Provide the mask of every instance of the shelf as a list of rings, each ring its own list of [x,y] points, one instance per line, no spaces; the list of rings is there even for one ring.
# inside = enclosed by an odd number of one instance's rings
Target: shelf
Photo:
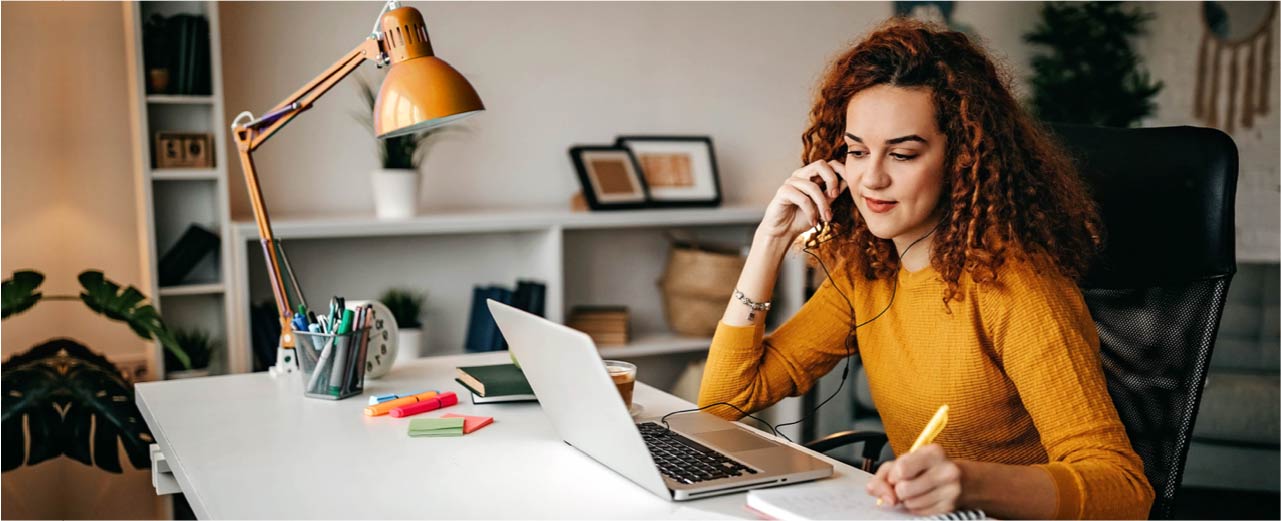
[[[213,96],[207,95],[146,95],[146,102],[150,104],[184,104],[207,105],[213,104],[214,100]]]
[[[623,358],[688,353],[702,353],[707,351],[711,342],[711,337],[690,337],[673,334],[653,334],[639,337],[624,346],[603,346],[598,349],[601,358]]]
[[[206,284],[190,284],[174,286],[161,287],[158,292],[160,296],[177,296],[200,295],[207,295],[220,294],[224,292],[224,285],[220,283],[208,283]]]
[[[573,230],[661,227],[682,226],[755,225],[764,216],[764,204],[714,208],[637,210],[604,212],[575,212],[562,208],[508,209],[482,209],[424,214],[414,218],[402,220],[381,220],[369,215],[341,217],[273,219],[273,230],[278,238],[291,238],[295,239],[450,234],[544,230],[556,227]],[[251,221],[238,221],[233,224],[242,236],[251,239],[257,238],[257,225]]]
[[[173,169],[157,169],[152,171],[152,179],[159,181],[194,180],[216,180],[220,177],[217,169],[207,168],[175,168]]]

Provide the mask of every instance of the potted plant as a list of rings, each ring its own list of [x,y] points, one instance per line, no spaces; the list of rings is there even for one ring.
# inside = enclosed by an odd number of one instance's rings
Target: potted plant
[[[381,219],[402,219],[414,217],[417,213],[421,178],[419,168],[426,152],[429,138],[442,130],[429,131],[377,140],[381,167],[372,173],[372,179],[376,216]],[[357,76],[361,96],[370,110],[356,115],[358,119],[373,132],[373,114],[376,98],[376,91],[364,77]]]
[[[135,403],[132,383],[106,358],[71,338],[53,338],[25,352],[12,355],[3,363],[3,429],[4,433],[3,472],[27,465],[33,465],[64,455],[82,463],[116,473],[123,472],[116,447],[120,445],[135,468],[149,468],[149,446],[154,440]],[[25,312],[42,301],[81,301],[92,310],[112,320],[124,323],[142,339],[159,341],[179,366],[190,367],[190,360],[165,325],[158,312],[134,286],[122,288],[99,271],[89,270],[81,273],[78,278],[83,289],[79,295],[44,295],[39,289],[45,278],[41,273],[24,269],[0,283],[0,316],[6,320]],[[90,447],[108,447],[113,450],[91,450]]]
[[[172,36],[170,19],[158,14],[154,14],[144,23],[143,32],[144,61],[147,72],[147,93],[152,94],[168,94],[171,82],[171,68],[173,64],[176,47]]]
[[[413,360],[425,354],[423,331],[421,319],[425,296],[421,294],[407,289],[394,288],[385,292],[379,300],[390,310],[399,328],[398,335],[397,362],[404,360]]]
[[[1033,76],[1029,80],[1032,94],[1029,104],[1033,113],[1042,121],[1112,127],[1129,127],[1137,125],[1157,111],[1154,98],[1163,88],[1163,82],[1153,81],[1142,65],[1142,58],[1132,41],[1144,34],[1146,23],[1154,17],[1141,7],[1119,2],[1046,2],[1041,6],[1040,19],[1035,27],[1023,36],[1024,41],[1035,46],[1037,53],[1032,59]]]
[[[170,368],[181,367],[181,362],[169,352],[165,352],[166,377],[172,379],[177,379],[206,376],[210,374],[209,365],[212,354],[220,345],[207,331],[193,328],[189,329],[182,328],[174,330],[174,337],[177,343],[190,358],[190,369],[175,370]]]

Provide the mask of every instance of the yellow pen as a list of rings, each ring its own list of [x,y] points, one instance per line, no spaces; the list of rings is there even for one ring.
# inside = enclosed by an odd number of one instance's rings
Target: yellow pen
[[[948,423],[948,415],[949,407],[945,403],[936,412],[910,448],[908,452],[912,452],[925,445],[931,444]],[[877,502],[878,506],[882,505],[883,500],[878,497]]]

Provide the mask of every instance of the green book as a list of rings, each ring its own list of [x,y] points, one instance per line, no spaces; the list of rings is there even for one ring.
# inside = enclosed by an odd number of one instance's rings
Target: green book
[[[458,379],[467,387],[478,395],[484,397],[515,395],[533,395],[532,390],[520,369],[511,363],[495,365],[464,367],[457,367]]]

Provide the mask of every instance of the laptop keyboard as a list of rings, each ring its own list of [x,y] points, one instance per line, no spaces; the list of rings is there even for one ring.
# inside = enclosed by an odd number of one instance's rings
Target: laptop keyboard
[[[657,423],[648,422],[637,425],[655,463],[664,475],[678,482],[686,484],[698,483],[711,480],[758,473],[757,471],[729,459],[719,452],[691,440]]]

